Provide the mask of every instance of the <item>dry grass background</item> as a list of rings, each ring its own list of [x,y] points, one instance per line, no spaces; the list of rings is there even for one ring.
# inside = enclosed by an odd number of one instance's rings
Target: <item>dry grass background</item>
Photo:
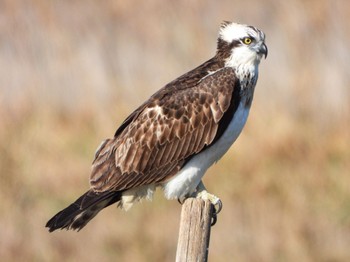
[[[49,234],[43,226],[52,215],[75,199],[88,188],[88,176],[94,151],[102,139],[112,136],[115,130],[128,113],[164,84],[211,57],[215,53],[217,31],[222,20],[233,20],[258,26],[266,32],[270,56],[261,63],[260,76],[250,117],[245,130],[235,145],[221,161],[209,171],[205,179],[208,188],[222,198],[224,208],[212,232],[209,261],[350,261],[350,59],[349,2],[324,0],[266,1],[251,0],[239,1],[85,1],[34,0],[21,1],[2,0],[0,4],[0,238],[0,256],[2,261],[174,261],[181,206],[175,201],[166,201],[158,191],[153,202],[143,202],[126,213],[112,207],[104,211],[79,233],[62,231]]]

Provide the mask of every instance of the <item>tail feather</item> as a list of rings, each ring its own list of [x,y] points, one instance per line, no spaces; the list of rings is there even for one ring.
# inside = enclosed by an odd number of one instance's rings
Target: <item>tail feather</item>
[[[59,229],[67,229],[80,230],[94,217],[104,208],[120,200],[122,195],[121,192],[112,191],[99,193],[89,190],[84,194],[80,197],[73,203],[58,213],[49,220],[46,225],[50,232]]]

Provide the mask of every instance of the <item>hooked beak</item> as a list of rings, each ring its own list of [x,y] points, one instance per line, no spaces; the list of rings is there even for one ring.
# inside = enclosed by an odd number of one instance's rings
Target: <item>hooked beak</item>
[[[258,54],[261,54],[265,56],[265,60],[268,54],[268,49],[265,43],[263,43],[259,49],[258,52]]]

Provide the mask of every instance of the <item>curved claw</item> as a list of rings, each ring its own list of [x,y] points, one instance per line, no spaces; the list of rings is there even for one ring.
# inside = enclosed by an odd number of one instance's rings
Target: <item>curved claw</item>
[[[177,199],[178,203],[181,203],[179,204],[183,205],[186,199],[186,198],[183,197],[182,199],[181,197]]]
[[[211,226],[214,226],[216,224],[217,220],[217,214],[219,214],[222,209],[223,205],[221,200],[219,198],[214,205],[214,202],[213,204],[214,210],[212,215],[212,219]]]
[[[217,220],[217,214],[215,213],[213,213],[212,219],[211,226],[214,226],[216,224]]]
[[[213,214],[217,215],[218,214],[221,212],[223,205],[221,200],[219,198],[216,203],[212,205],[214,205],[215,212]]]

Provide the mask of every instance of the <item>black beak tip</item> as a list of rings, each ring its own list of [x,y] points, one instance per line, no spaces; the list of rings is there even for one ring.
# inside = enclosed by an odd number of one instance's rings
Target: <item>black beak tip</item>
[[[261,45],[258,51],[258,55],[259,54],[265,57],[266,60],[268,53],[268,49],[265,43],[263,43],[262,46]]]
[[[268,53],[268,49],[265,43],[263,45],[263,53],[265,56],[265,60],[267,57]]]

